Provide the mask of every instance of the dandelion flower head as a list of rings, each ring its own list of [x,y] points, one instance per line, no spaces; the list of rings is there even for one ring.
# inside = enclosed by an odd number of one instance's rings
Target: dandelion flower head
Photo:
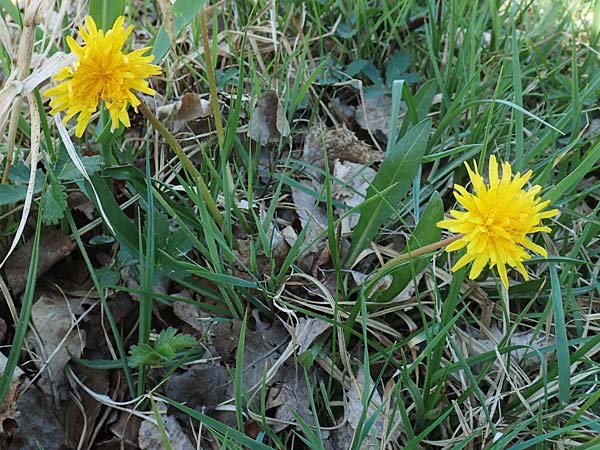
[[[502,164],[502,177],[499,176],[499,167],[496,157],[492,155],[489,162],[489,179],[487,185],[474,162],[474,170],[465,163],[474,190],[471,194],[463,186],[455,185],[454,197],[465,211],[451,210],[450,214],[453,218],[437,222],[438,227],[463,235],[445,249],[450,252],[466,248],[466,252],[451,269],[455,271],[472,262],[469,278],[474,280],[488,263],[491,269],[496,266],[504,286],[508,287],[507,265],[517,269],[527,281],[528,275],[523,262],[531,257],[527,250],[533,251],[547,258],[547,253],[545,249],[531,241],[526,235],[538,232],[549,232],[551,228],[541,225],[541,219],[553,217],[559,212],[555,209],[543,211],[550,201],[543,201],[538,197],[541,187],[536,185],[526,190],[523,188],[532,175],[532,170],[524,174],[517,173],[513,178],[510,164],[506,162]]]
[[[127,127],[131,126],[127,109],[130,104],[135,110],[140,103],[134,92],[140,92],[154,96],[155,92],[149,85],[146,78],[160,73],[160,68],[150,63],[154,56],[143,56],[150,48],[143,48],[124,54],[122,48],[127,38],[133,30],[132,26],[124,27],[124,17],[117,18],[112,28],[105,32],[97,28],[92,16],[85,18],[85,27],[80,26],[79,33],[85,44],[80,46],[71,36],[67,37],[67,45],[78,58],[72,66],[63,67],[54,77],[60,84],[45,91],[44,95],[50,98],[51,114],[66,110],[64,121],[65,125],[72,117],[77,116],[76,136],[81,137],[93,114],[97,111],[98,104],[102,100],[110,113],[113,131],[121,123]]]

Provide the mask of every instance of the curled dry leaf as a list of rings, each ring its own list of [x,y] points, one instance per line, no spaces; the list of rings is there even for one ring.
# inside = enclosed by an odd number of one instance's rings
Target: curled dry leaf
[[[284,110],[275,91],[269,91],[264,96],[259,99],[250,119],[247,133],[250,138],[262,145],[279,142],[280,138],[289,136],[290,132],[289,124],[286,118]]]
[[[161,120],[172,120],[174,130],[178,131],[184,128],[187,123],[202,118],[212,116],[212,107],[210,101],[202,98],[199,94],[189,92],[184,94],[181,98],[174,102],[157,108],[157,117]]]

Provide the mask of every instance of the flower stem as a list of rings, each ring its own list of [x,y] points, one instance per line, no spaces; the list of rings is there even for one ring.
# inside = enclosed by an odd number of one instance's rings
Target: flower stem
[[[201,174],[195,167],[193,163],[185,153],[182,148],[173,135],[157,118],[143,101],[137,106],[144,116],[162,136],[163,136],[180,160],[184,168],[197,182],[201,194],[206,204],[207,208],[213,217],[218,226],[221,226],[223,222],[223,217],[210,193],[210,192]]]
[[[218,142],[220,147],[222,148],[224,140],[224,133],[217,95],[216,81],[212,61],[211,49],[209,43],[208,33],[206,21],[206,16],[205,7],[200,11],[201,28],[203,45],[205,62],[206,62],[207,77],[209,86],[212,111],[214,116]]]
[[[443,248],[462,237],[463,236],[459,234],[419,248],[412,251],[401,254],[385,263],[371,278],[370,276],[367,285],[367,292],[373,286],[390,271],[405,261],[412,259],[434,251]]]

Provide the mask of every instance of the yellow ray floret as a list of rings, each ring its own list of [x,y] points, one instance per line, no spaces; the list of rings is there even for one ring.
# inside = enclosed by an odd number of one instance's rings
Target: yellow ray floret
[[[479,172],[475,162],[473,170],[465,163],[475,193],[470,193],[463,186],[454,185],[456,201],[464,208],[464,211],[450,210],[451,219],[439,221],[438,226],[463,236],[445,248],[449,251],[455,251],[466,247],[466,252],[451,269],[455,271],[472,262],[469,277],[474,280],[488,263],[490,267],[496,266],[503,284],[508,287],[508,280],[506,266],[514,267],[528,280],[528,275],[522,262],[532,257],[526,250],[533,251],[547,258],[547,250],[528,239],[527,235],[542,231],[550,232],[550,228],[539,225],[542,219],[555,216],[559,210],[542,211],[550,203],[537,197],[542,187],[536,185],[525,191],[524,187],[532,174],[531,170],[522,175],[518,173],[513,177],[510,163],[502,163],[502,177],[499,176],[499,167],[496,157],[492,155],[489,162],[489,181],[487,185]]]
[[[85,27],[80,26],[79,33],[85,45],[79,45],[71,36],[67,37],[67,45],[78,58],[72,66],[64,67],[54,77],[60,84],[45,91],[44,95],[50,98],[51,115],[65,110],[64,124],[76,115],[76,136],[81,137],[90,120],[92,114],[96,112],[100,101],[104,102],[110,114],[113,131],[121,123],[125,126],[131,126],[127,109],[130,104],[136,111],[140,102],[134,92],[139,92],[154,95],[155,91],[148,85],[147,77],[160,74],[160,68],[150,63],[154,56],[143,56],[150,48],[144,48],[123,54],[122,48],[127,38],[133,30],[133,26],[124,27],[124,17],[117,18],[112,28],[106,32],[98,29],[92,17],[88,16],[85,20]]]

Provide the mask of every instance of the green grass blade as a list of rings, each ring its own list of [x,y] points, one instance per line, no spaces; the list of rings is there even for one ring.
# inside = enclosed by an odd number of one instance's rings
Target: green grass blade
[[[422,214],[420,221],[416,226],[408,242],[405,250],[409,252],[413,251],[425,245],[431,244],[441,239],[441,229],[435,224],[443,218],[443,203],[438,193],[435,192]],[[406,261],[406,264],[410,264],[410,267],[406,267],[405,264],[391,272],[393,278],[392,282],[387,290],[383,291],[377,300],[388,301],[400,293],[416,275],[420,273],[427,265],[432,255]]]
[[[160,399],[168,403],[184,413],[197,420],[204,425],[223,435],[229,436],[230,439],[234,439],[237,443],[245,446],[252,450],[273,450],[273,448],[254,440],[242,433],[230,427],[215,419],[176,401],[164,396],[159,396]]]
[[[200,9],[204,7],[206,0],[177,0],[173,5],[173,11],[175,31],[176,37],[198,14]],[[170,40],[164,27],[162,25],[156,36],[151,53],[154,57],[154,64],[158,63],[166,54],[171,46]]]
[[[560,282],[558,276],[556,266],[550,263],[551,285],[551,297],[553,306],[555,325],[555,330],[557,342],[557,352],[559,391],[559,400],[565,404],[568,402],[570,395],[570,362],[569,347],[565,321],[565,317],[563,305],[563,301]]]
[[[124,14],[125,6],[125,0],[90,0],[89,13],[94,20],[98,28],[106,31],[111,28],[115,20],[120,16]]]
[[[3,405],[7,393],[11,383],[14,371],[18,363],[25,337],[28,327],[34,298],[38,265],[40,237],[42,228],[43,204],[42,198],[39,208],[28,274],[25,291],[22,300],[21,309],[14,336],[7,361],[0,382],[0,405]]]
[[[427,119],[418,124],[412,129],[392,148],[392,152],[387,155],[366,194],[365,203],[360,209],[361,215],[352,237],[351,246],[346,259],[346,266],[350,266],[359,254],[377,234],[381,225],[392,215],[393,211],[388,205],[398,205],[410,188],[414,177],[421,162],[427,146],[428,137],[431,129],[431,121]],[[380,195],[380,191],[390,188],[388,193],[384,196]]]
[[[552,201],[550,203],[555,203],[563,196],[577,185],[587,174],[593,170],[595,164],[600,158],[600,139],[598,139],[588,151],[581,162],[581,163],[544,195],[543,199]]]

